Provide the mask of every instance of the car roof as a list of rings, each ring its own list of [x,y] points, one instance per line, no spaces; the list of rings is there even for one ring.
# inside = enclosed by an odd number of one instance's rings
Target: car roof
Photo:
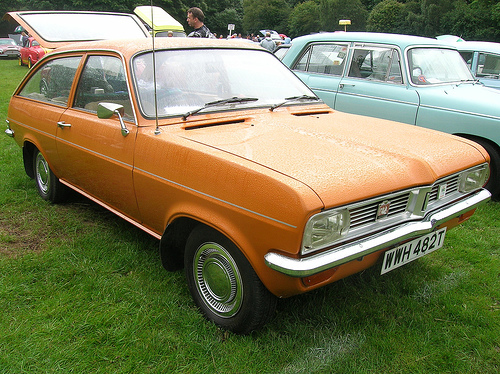
[[[418,45],[425,45],[440,46],[449,48],[453,48],[450,44],[434,39],[409,35],[383,33],[367,32],[350,32],[339,31],[335,32],[329,32],[313,34],[299,37],[293,39],[293,44],[302,43],[307,43],[315,41],[334,41],[357,42],[379,43],[386,44],[392,44],[397,45],[403,49],[409,46]]]
[[[146,39],[129,39],[107,40],[75,43],[58,48],[54,53],[59,53],[75,51],[98,51],[102,50],[118,52],[129,58],[134,54],[146,51],[151,51],[153,44],[153,37]],[[168,38],[160,37],[154,39],[155,50],[176,49],[197,49],[201,48],[205,49],[226,48],[248,49],[264,51],[261,47],[256,44],[238,40],[234,40],[199,38]]]
[[[461,51],[470,51],[489,52],[493,53],[500,54],[500,43],[489,42],[479,41],[465,41],[461,42],[457,42],[453,43],[454,47]]]

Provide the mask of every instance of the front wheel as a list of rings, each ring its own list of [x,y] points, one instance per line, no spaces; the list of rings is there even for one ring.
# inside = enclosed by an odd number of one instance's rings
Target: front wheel
[[[48,163],[40,151],[36,149],[33,155],[33,162],[34,178],[39,195],[45,200],[56,203],[64,200],[66,193],[66,187],[59,181],[50,168]]]
[[[264,325],[275,311],[277,299],[264,286],[246,258],[230,240],[217,231],[201,224],[195,228],[188,238],[185,253],[185,269],[188,287],[195,302],[200,310],[206,318],[223,328],[238,334],[246,334]]]
[[[489,190],[492,195],[492,200],[499,201],[500,199],[500,155],[498,151],[489,143],[485,141],[477,141],[488,153],[490,157],[490,177],[485,187],[485,188]]]

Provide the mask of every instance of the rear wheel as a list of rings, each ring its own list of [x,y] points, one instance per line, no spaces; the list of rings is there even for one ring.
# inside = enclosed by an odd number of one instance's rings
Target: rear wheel
[[[195,228],[187,240],[185,255],[185,269],[188,286],[194,301],[206,318],[223,328],[239,334],[246,334],[264,325],[270,318],[275,311],[277,299],[264,286],[246,258],[230,240],[217,231],[201,224]]]
[[[23,66],[22,58],[19,56],[18,61],[19,66]]]
[[[33,163],[34,177],[39,195],[45,200],[55,203],[63,201],[66,195],[66,187],[59,181],[50,168],[48,163],[40,151],[36,149],[33,155]]]

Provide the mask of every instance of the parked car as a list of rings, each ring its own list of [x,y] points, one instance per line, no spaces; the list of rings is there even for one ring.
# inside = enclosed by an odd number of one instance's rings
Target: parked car
[[[162,8],[154,6],[139,6],[134,9],[134,13],[146,24],[148,28],[155,36],[164,37],[187,37],[183,25],[175,19]]]
[[[282,60],[285,55],[288,51],[291,45],[292,44],[281,44],[274,50],[274,54],[278,59]]]
[[[84,41],[108,39],[120,39],[141,38],[150,37],[149,33],[139,18],[132,14],[121,13],[103,12],[59,11],[16,11],[5,13],[3,19],[11,23],[18,24],[39,42],[44,48],[52,49],[77,42]],[[89,27],[89,25],[97,25],[94,27]]]
[[[46,51],[39,43],[35,38],[29,37],[24,47],[20,47],[19,64],[20,66],[27,65],[29,69],[40,59],[45,55]]]
[[[266,34],[269,33],[271,37],[272,40],[276,42],[274,43],[280,42],[281,44],[282,40],[282,39],[280,35],[277,31],[269,29],[263,29],[261,30],[260,31],[261,37],[266,37]]]
[[[0,38],[0,57],[14,58],[18,58],[20,54],[20,46],[18,46],[14,40],[10,38]]]
[[[315,289],[376,265],[384,274],[443,246],[447,230],[468,219],[477,207],[490,199],[490,193],[482,188],[488,176],[488,153],[476,143],[446,134],[394,122],[337,112],[325,105],[301,81],[274,56],[253,43],[192,38],[157,38],[153,52],[151,40],[142,39],[80,43],[60,48],[37,63],[14,92],[9,105],[6,132],[21,147],[26,174],[33,178],[41,198],[53,202],[63,201],[67,188],[76,190],[159,240],[161,261],[167,270],[185,269],[188,287],[196,304],[208,320],[237,333],[247,333],[263,325],[274,313],[277,297],[288,297]]]
[[[462,41],[464,42],[456,42],[452,44],[455,48],[456,47],[476,78],[486,86],[491,88],[500,89],[500,44],[491,42]]]
[[[310,35],[296,38],[282,60],[288,66],[321,98],[331,107],[340,111],[393,120],[443,131],[476,141],[488,151],[491,157],[491,176],[487,186],[497,200],[500,196],[500,90],[493,90],[477,83],[456,49],[438,40],[411,36],[377,33],[351,32],[336,32]]]

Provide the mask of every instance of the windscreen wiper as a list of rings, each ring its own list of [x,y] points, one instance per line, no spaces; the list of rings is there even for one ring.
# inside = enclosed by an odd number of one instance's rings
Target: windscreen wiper
[[[270,107],[270,111],[274,111],[274,109],[275,109],[290,102],[303,100],[307,100],[320,101],[321,99],[316,96],[308,95],[299,95],[301,96],[296,96],[285,98],[285,101],[282,102],[278,104],[275,104]]]
[[[483,85],[483,83],[481,83],[478,79],[474,79],[472,80],[469,79],[465,80],[461,80],[458,84],[457,82],[457,86],[459,86],[465,83],[470,83],[474,85],[477,84]]]
[[[211,107],[228,104],[237,103],[251,102],[259,100],[258,98],[246,97],[239,97],[235,96],[233,97],[219,100],[206,103],[201,107],[194,110],[186,113],[182,117],[184,121],[190,116],[210,107]]]

